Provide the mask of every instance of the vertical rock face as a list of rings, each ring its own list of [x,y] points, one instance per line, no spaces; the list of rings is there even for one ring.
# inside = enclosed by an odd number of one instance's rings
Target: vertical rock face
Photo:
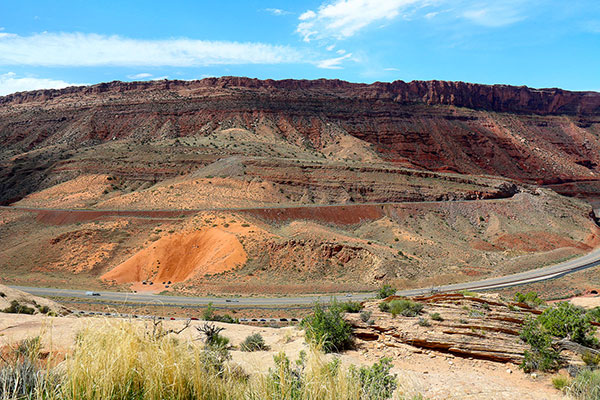
[[[15,154],[66,145],[72,149],[119,139],[147,140],[209,134],[220,129],[240,128],[260,134],[266,129],[278,139],[324,152],[327,135],[338,134],[350,135],[369,145],[374,152],[385,160],[417,168],[473,174],[491,174],[551,186],[564,194],[600,194],[600,92],[571,92],[558,89],[534,89],[501,85],[481,85],[459,82],[425,81],[357,84],[336,80],[261,80],[238,77],[222,77],[198,81],[122,82],[104,83],[92,86],[18,93],[0,98],[0,139],[5,155],[0,161],[0,175],[8,175],[24,165],[11,158]],[[62,157],[60,153],[38,158],[36,168],[51,165]]]

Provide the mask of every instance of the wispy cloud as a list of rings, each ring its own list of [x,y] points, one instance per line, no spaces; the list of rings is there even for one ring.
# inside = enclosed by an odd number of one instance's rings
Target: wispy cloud
[[[339,40],[351,37],[369,26],[384,27],[401,15],[407,19],[423,18],[431,20],[443,13],[450,19],[468,21],[474,24],[489,27],[497,27],[509,25],[522,20],[526,18],[525,9],[533,7],[537,1],[517,0],[497,0],[493,2],[476,0],[335,0],[323,2],[316,11],[308,10],[300,15],[296,31],[307,42],[317,39],[333,38]]]
[[[71,83],[61,80],[47,79],[32,77],[20,77],[16,74],[12,72],[0,74],[0,96],[22,91],[41,89],[58,89],[70,86],[78,86],[83,84],[77,83]]]
[[[318,62],[317,65],[319,68],[328,69],[341,69],[342,67],[342,62],[352,57],[352,53],[350,53],[343,56],[334,58],[325,59]]]
[[[0,33],[0,65],[65,66],[174,66],[183,67],[234,64],[261,64],[306,63],[306,54],[288,46],[281,46],[262,43],[210,41],[187,39],[143,40],[95,34],[73,33],[43,33],[25,36],[8,33]]]
[[[483,7],[477,7],[466,10],[462,14],[463,17],[468,20],[479,25],[490,27],[499,27],[509,25],[524,19],[525,17],[517,8],[506,6],[500,2],[491,6]]]
[[[277,8],[268,8],[264,10],[276,16],[281,16],[291,14],[291,13],[292,12]]]
[[[137,73],[139,74],[128,75],[127,77],[130,79],[144,79],[152,77],[153,75],[149,73]]]
[[[323,3],[316,12],[310,9],[299,16],[300,22],[297,27],[297,32],[303,37],[304,41],[308,41],[325,37],[333,37],[337,39],[342,39],[350,37],[360,30],[373,23],[392,19],[398,16],[401,10],[424,0],[389,0],[385,1],[377,0],[337,0],[331,3]]]

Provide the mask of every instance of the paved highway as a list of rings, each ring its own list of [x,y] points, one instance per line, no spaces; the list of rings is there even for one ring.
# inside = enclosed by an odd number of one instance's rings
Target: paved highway
[[[375,293],[361,293],[330,295],[319,295],[276,297],[195,297],[160,295],[141,293],[132,293],[100,291],[98,296],[90,296],[83,290],[10,286],[12,287],[38,296],[84,298],[92,301],[107,302],[105,301],[170,306],[205,306],[210,302],[217,306],[254,307],[272,307],[283,308],[301,305],[308,305],[318,302],[327,303],[333,298],[361,301],[373,297]],[[432,288],[426,288],[400,291],[397,295],[412,296],[431,293],[433,289],[437,292],[449,292],[461,290],[470,290],[477,291],[498,289],[551,279],[588,268],[600,265],[600,248],[581,257],[558,264],[520,273],[471,282],[448,285]]]

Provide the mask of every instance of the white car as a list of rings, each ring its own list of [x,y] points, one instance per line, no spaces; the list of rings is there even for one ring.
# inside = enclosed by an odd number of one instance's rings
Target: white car
[[[92,291],[88,291],[84,294],[86,294],[86,296],[100,296],[100,293]]]

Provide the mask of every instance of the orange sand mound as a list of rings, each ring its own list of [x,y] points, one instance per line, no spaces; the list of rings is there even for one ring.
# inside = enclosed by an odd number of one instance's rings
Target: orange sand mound
[[[242,245],[234,234],[225,231],[219,228],[211,228],[197,231],[178,233],[164,237],[153,243],[147,248],[139,252],[101,277],[104,280],[113,280],[119,283],[132,283],[144,281],[159,283],[165,282],[179,282],[187,280],[196,275],[214,274],[230,270],[242,265],[246,262],[247,256]]]

